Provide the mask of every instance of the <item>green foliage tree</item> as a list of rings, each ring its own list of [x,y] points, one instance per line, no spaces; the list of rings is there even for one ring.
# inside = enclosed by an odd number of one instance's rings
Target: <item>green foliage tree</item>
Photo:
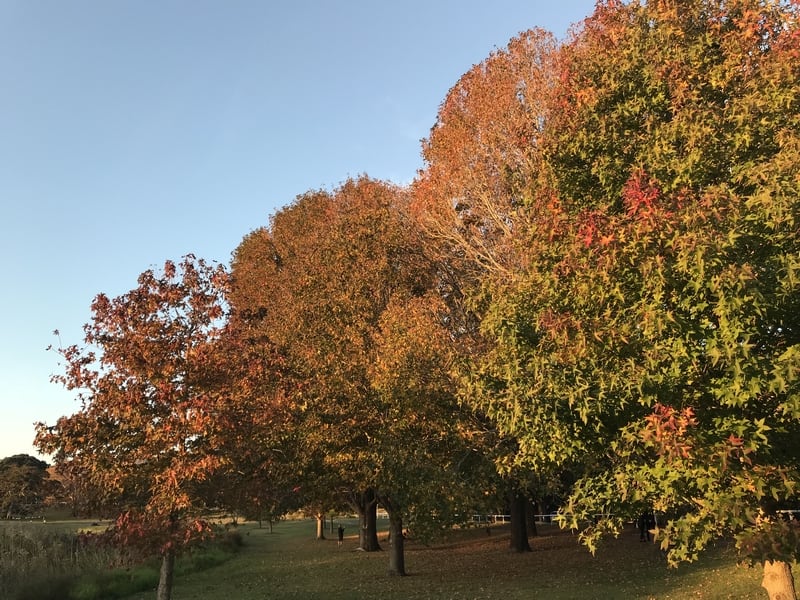
[[[26,454],[21,454],[3,458],[0,462],[0,514],[4,514],[6,519],[25,516],[36,513],[41,510],[48,496],[52,496],[56,482],[50,479],[48,472],[49,466],[46,462]]]
[[[565,523],[578,528],[590,546],[645,508],[654,508],[668,517],[658,536],[672,563],[692,559],[716,537],[733,534],[743,557],[764,563],[766,588],[772,597],[794,596],[789,562],[797,557],[797,523],[781,520],[779,509],[796,506],[799,453],[797,279],[800,104],[798,3],[690,0],[683,2],[603,2],[559,52],[557,73],[539,143],[550,179],[532,186],[530,197],[537,207],[521,232],[531,260],[511,283],[494,280],[482,327],[495,344],[476,370],[469,388],[501,430],[519,441],[514,462],[536,469],[575,463],[582,474],[564,511]],[[594,524],[596,513],[613,515]]]
[[[800,46],[796,2],[693,2],[602,6],[565,54],[573,88],[564,90],[559,106],[573,106],[562,112],[550,146],[562,196],[580,200],[569,208],[582,223],[584,273],[567,278],[594,297],[597,309],[570,300],[560,312],[583,316],[583,325],[567,324],[603,340],[587,340],[582,375],[588,385],[578,394],[590,414],[625,417],[619,434],[611,438],[615,453],[608,468],[584,480],[576,490],[568,512],[573,525],[592,510],[651,505],[674,517],[659,535],[672,561],[691,559],[716,536],[732,533],[743,556],[765,564],[765,587],[773,597],[792,587],[788,563],[798,555],[796,523],[782,521],[775,510],[796,506],[799,454],[797,395],[797,273],[798,127],[800,120],[798,53]],[[603,529],[619,526],[612,519],[585,534],[590,544]],[[611,400],[589,406],[590,398]],[[618,69],[608,70],[609,55]]]
[[[218,375],[219,358],[213,344],[220,336],[225,316],[224,295],[229,281],[225,269],[187,255],[178,265],[167,260],[161,274],[149,269],[139,276],[138,287],[114,299],[100,293],[92,304],[93,321],[85,326],[85,347],[72,346],[57,349],[65,361],[65,373],[53,378],[78,394],[82,407],[75,415],[61,417],[55,425],[38,424],[35,443],[43,453],[53,456],[56,467],[67,475],[83,478],[94,505],[116,511],[119,515],[113,535],[121,544],[159,551],[163,558],[157,598],[167,600],[171,597],[174,560],[177,550],[209,532],[206,524],[198,517],[203,503],[203,486],[209,475],[222,465],[217,451],[220,440],[232,425],[220,417],[231,400],[225,378]]]

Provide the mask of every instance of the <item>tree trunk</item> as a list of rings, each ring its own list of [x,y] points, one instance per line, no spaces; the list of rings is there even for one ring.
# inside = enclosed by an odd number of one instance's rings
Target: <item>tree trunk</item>
[[[390,510],[389,506],[384,505],[389,516],[390,545],[389,558],[389,568],[388,575],[406,576],[404,561],[404,542],[402,522],[402,518],[397,510]]]
[[[528,539],[526,506],[527,508],[527,500],[523,493],[513,489],[509,496],[510,504],[511,528],[510,550],[521,553],[532,551]]]
[[[157,600],[171,600],[172,590],[174,575],[175,553],[174,549],[170,548],[163,554],[160,572],[160,577],[157,592]]]
[[[765,561],[763,566],[764,574],[762,581],[762,585],[766,590],[769,596],[770,600],[797,600],[793,577],[790,564],[779,561]]]
[[[351,505],[355,510],[358,516],[359,522],[359,550],[363,550],[366,551],[367,527],[367,521],[366,510],[361,500],[361,495],[359,495],[357,500],[352,500]]]
[[[365,505],[363,528],[363,537],[361,549],[369,552],[381,550],[378,539],[377,530],[377,499],[375,495],[374,490],[370,489],[364,493]]]
[[[382,550],[379,544],[377,532],[377,499],[373,490],[369,489],[357,494],[351,494],[350,503],[357,513],[359,517],[359,550],[370,552]]]
[[[325,517],[324,513],[318,513],[316,516],[316,540],[325,540],[324,530],[325,522]]]

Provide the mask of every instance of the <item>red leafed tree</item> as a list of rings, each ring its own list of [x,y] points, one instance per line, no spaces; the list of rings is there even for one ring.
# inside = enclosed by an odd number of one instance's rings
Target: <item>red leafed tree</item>
[[[44,453],[52,455],[59,471],[84,479],[91,506],[118,514],[113,536],[118,542],[160,551],[163,559],[157,599],[164,600],[171,598],[174,560],[179,549],[207,532],[207,528],[197,516],[204,482],[221,463],[214,450],[217,430],[226,425],[217,418],[222,400],[228,401],[224,376],[213,366],[222,359],[214,348],[225,318],[225,295],[228,279],[225,269],[189,255],[178,264],[168,261],[160,274],[148,269],[138,278],[138,287],[114,299],[100,293],[92,303],[92,321],[84,326],[85,345],[57,349],[64,361],[65,373],[52,379],[77,393],[82,408],[73,415],[60,418],[54,426],[38,423],[35,444]]]

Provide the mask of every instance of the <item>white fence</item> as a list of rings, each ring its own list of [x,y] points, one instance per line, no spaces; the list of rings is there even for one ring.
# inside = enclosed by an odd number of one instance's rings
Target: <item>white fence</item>
[[[474,523],[481,524],[507,523],[511,522],[511,516],[508,514],[490,514],[486,515],[478,514],[474,514],[472,519]],[[537,523],[551,523],[555,522],[556,513],[552,513],[548,514],[539,514],[533,515],[534,519]]]

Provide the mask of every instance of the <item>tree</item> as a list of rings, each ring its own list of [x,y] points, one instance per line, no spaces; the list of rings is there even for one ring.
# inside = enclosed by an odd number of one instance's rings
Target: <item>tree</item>
[[[296,383],[292,396],[293,424],[304,443],[298,467],[302,475],[303,494],[317,511],[350,500],[369,529],[361,539],[368,549],[377,549],[374,513],[377,498],[397,519],[408,515],[415,486],[430,485],[423,477],[408,477],[408,464],[421,465],[422,453],[413,464],[399,460],[408,446],[406,437],[387,415],[405,414],[404,410],[392,404],[397,398],[375,384],[375,364],[382,359],[384,339],[381,324],[389,309],[421,297],[435,285],[436,278],[417,231],[408,215],[405,190],[364,177],[346,182],[333,192],[309,192],[273,216],[269,227],[251,233],[234,253],[231,305],[286,357]],[[393,572],[405,572],[394,550],[390,556]],[[393,549],[402,551],[401,540],[395,535]],[[441,473],[430,467],[429,477]]]
[[[349,181],[334,192],[309,192],[271,217],[270,227],[257,230],[245,238],[233,257],[232,309],[251,327],[252,332],[275,346],[286,359],[295,385],[290,396],[293,429],[304,442],[296,459],[298,484],[311,512],[323,516],[327,507],[341,503],[343,498],[367,493],[370,468],[364,451],[376,426],[365,371],[370,358],[370,333],[390,291],[388,285],[404,285],[406,267],[395,255],[401,256],[404,231],[396,208],[399,190],[393,186],[364,178]],[[375,530],[364,539],[378,542]],[[363,549],[378,549],[377,543]]]
[[[548,106],[546,101],[555,77],[553,63],[557,46],[553,36],[544,30],[528,30],[510,41],[507,48],[496,51],[461,77],[448,93],[440,108],[429,138],[423,141],[425,168],[414,183],[417,217],[428,233],[449,256],[449,261],[461,256],[461,270],[490,273],[495,277],[512,277],[530,258],[518,229],[526,224],[528,212],[538,210],[538,195],[549,174],[540,147],[542,125],[546,122]]]
[[[179,548],[208,533],[208,526],[197,516],[202,504],[204,482],[220,464],[214,443],[231,425],[218,420],[225,404],[232,401],[215,368],[218,361],[213,348],[224,323],[227,274],[223,266],[213,266],[187,255],[178,265],[167,260],[161,274],[149,269],[140,275],[136,289],[113,299],[99,294],[92,304],[92,321],[85,326],[85,347],[71,346],[58,349],[65,362],[65,373],[53,379],[78,394],[82,408],[73,415],[60,418],[55,425],[37,424],[36,446],[45,454],[53,455],[57,469],[87,478],[94,505],[114,509],[119,515],[114,534],[121,543],[159,550],[163,558],[157,598],[167,600],[171,595],[174,560]]]
[[[24,454],[3,458],[0,462],[0,512],[7,519],[14,517],[26,516],[41,509],[48,496],[52,495],[55,482],[51,481],[49,477],[47,463],[32,456]]]
[[[359,549],[366,551],[376,551],[381,549],[377,534],[377,513],[378,499],[373,488],[368,488],[364,490],[347,490],[348,497],[347,501],[350,506],[354,508],[359,517]]]
[[[449,331],[442,319],[448,312],[441,299],[433,293],[420,297],[394,297],[382,315],[376,342],[375,360],[370,370],[370,380],[378,396],[377,411],[381,418],[380,433],[375,436],[375,485],[379,501],[387,512],[390,524],[390,575],[406,575],[403,551],[404,524],[420,539],[430,539],[441,529],[463,522],[472,514],[485,492],[487,461],[473,448],[470,412],[460,405],[454,392],[453,363],[455,356]]]
[[[800,473],[797,280],[800,123],[798,3],[690,0],[683,2],[603,2],[558,54],[558,75],[540,140],[557,203],[544,204],[522,233],[532,257],[513,283],[494,282],[483,328],[495,344],[477,369],[470,387],[501,431],[519,440],[515,462],[536,469],[573,463],[582,469],[563,516],[592,547],[603,534],[620,530],[622,520],[649,506],[663,513],[668,521],[657,535],[671,563],[693,559],[716,536],[734,535],[742,557],[763,563],[769,597],[795,597],[789,562],[797,557],[797,524],[780,519],[778,510],[795,504]],[[590,516],[614,514],[596,523]]]
[[[529,503],[529,481],[549,476],[541,472],[538,477],[514,460],[519,445],[508,429],[501,434],[485,416],[493,407],[482,403],[482,395],[473,393],[468,382],[484,356],[493,352],[493,335],[483,336],[479,328],[495,296],[502,297],[537,254],[526,231],[537,223],[547,222],[554,198],[549,167],[541,146],[543,130],[551,107],[548,99],[557,80],[555,37],[541,29],[524,32],[462,76],[443,101],[429,138],[422,143],[425,168],[414,183],[414,213],[427,234],[438,258],[444,284],[438,288],[448,305],[451,334],[461,347],[462,376],[468,381],[461,394],[463,402],[473,408],[484,451],[496,464],[500,478],[495,478],[512,510],[512,549],[521,553],[530,549],[524,509]]]
[[[225,465],[212,476],[208,488],[208,502],[213,506],[224,507],[245,518],[258,521],[260,527],[265,519],[271,525],[288,511],[297,508],[295,458],[302,443],[293,437],[294,429],[290,427],[291,417],[290,404],[287,399],[291,391],[291,380],[283,358],[268,341],[253,336],[246,321],[233,311],[229,316],[224,330],[215,344],[217,359],[213,368],[219,377],[223,378],[233,400],[218,407],[217,418],[219,422],[232,425],[226,431],[218,430],[219,436],[214,442],[216,456]]]

